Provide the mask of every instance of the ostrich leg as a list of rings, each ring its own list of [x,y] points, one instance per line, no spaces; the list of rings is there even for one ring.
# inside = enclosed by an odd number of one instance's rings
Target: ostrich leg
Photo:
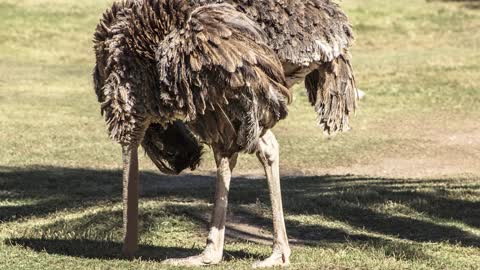
[[[278,266],[287,266],[289,263],[289,257],[291,253],[289,246],[284,219],[281,194],[279,170],[279,146],[274,134],[270,131],[268,131],[259,141],[257,152],[257,156],[264,167],[269,186],[272,209],[273,213],[273,226],[274,230],[273,235],[274,240],[273,245],[273,253],[270,257],[263,261],[254,262],[253,268],[258,268]]]
[[[226,216],[228,201],[228,195],[231,177],[232,172],[236,164],[238,154],[235,154],[231,157],[226,157],[215,150],[215,158],[217,166],[217,175],[215,196],[214,207],[211,219],[210,229],[205,250],[200,255],[178,259],[169,259],[164,262],[166,264],[181,266],[203,266],[217,264],[221,262],[223,255],[225,228]]]
[[[132,257],[138,248],[138,208],[139,186],[138,152],[138,146],[122,146],[123,164],[123,205],[124,241],[122,252],[126,257]]]

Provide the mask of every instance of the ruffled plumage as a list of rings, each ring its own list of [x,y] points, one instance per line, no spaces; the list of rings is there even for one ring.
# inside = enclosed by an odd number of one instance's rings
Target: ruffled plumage
[[[337,5],[329,0],[256,0],[128,0],[113,4],[111,9],[106,11],[97,27],[94,39],[94,47],[97,59],[94,74],[95,90],[112,139],[124,145],[141,144],[157,166],[164,172],[177,173],[188,167],[195,168],[200,160],[201,143],[206,143],[226,153],[244,151],[253,153],[261,135],[287,116],[287,106],[292,97],[287,87],[305,78],[310,100],[318,112],[321,126],[328,134],[348,129],[348,118],[355,109],[356,91],[355,82],[347,51],[353,41],[353,34],[347,18]],[[172,133],[179,136],[179,140],[172,140]],[[185,153],[193,154],[196,158],[189,158]]]

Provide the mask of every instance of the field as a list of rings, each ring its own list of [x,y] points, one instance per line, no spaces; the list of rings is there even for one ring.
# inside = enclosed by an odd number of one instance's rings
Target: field
[[[326,139],[315,124],[316,118],[301,85],[297,87],[289,118],[274,129],[281,146],[282,186],[288,233],[293,246],[292,269],[478,269],[480,262],[480,38],[480,5],[475,1],[443,1],[345,0],[340,3],[349,15],[358,39],[352,51],[358,84],[367,94],[352,122],[353,131]],[[204,246],[213,190],[213,161],[209,152],[199,171],[176,177],[161,176],[143,154],[141,160],[141,247],[136,260],[125,260],[121,255],[121,147],[109,141],[90,80],[93,64],[92,35],[99,16],[113,1],[99,0],[72,1],[62,0],[0,0],[0,269],[171,269],[161,264],[165,258],[191,255],[200,252]],[[266,183],[255,157],[243,155],[240,159],[231,190],[228,239],[223,263],[210,269],[249,269],[252,262],[270,255],[271,217]]]

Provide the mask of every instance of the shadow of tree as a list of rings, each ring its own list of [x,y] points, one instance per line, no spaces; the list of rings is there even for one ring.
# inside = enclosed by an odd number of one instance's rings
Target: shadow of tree
[[[121,250],[122,244],[118,242],[80,239],[69,240],[47,239],[20,238],[6,240],[6,244],[27,247],[36,251],[41,252],[45,251],[50,254],[54,254],[93,259],[112,259],[129,260],[133,258],[126,258],[121,255]],[[160,262],[168,258],[177,257],[186,257],[199,254],[202,250],[198,248],[188,248],[166,247],[147,245],[139,245],[139,251],[133,259],[141,258],[143,260],[156,261]],[[229,254],[235,258],[240,259],[248,258],[249,259],[259,259],[259,257],[242,251],[228,251]]]
[[[283,177],[282,184],[285,211],[287,215],[320,215],[359,228],[380,234],[421,242],[447,242],[472,247],[480,247],[480,238],[456,227],[414,217],[416,212],[432,217],[455,221],[478,228],[480,224],[480,205],[478,201],[464,200],[451,195],[458,191],[478,196],[480,188],[477,180],[446,179],[426,180],[375,178],[344,175],[345,176]],[[0,207],[0,221],[6,223],[32,217],[42,217],[60,210],[79,209],[104,203],[119,203],[121,198],[121,171],[42,167],[26,168],[0,167],[0,201],[26,200],[30,202]],[[73,256],[103,258],[117,258],[120,245],[112,240],[118,239],[121,232],[121,211],[109,211],[108,215],[97,213],[93,216],[80,218],[76,224],[69,227],[71,231],[85,231],[93,223],[102,224],[103,235],[113,232],[111,239],[97,240],[86,240],[88,235],[80,235],[74,240],[38,239],[27,237],[10,239],[6,242],[55,253]],[[168,202],[210,202],[214,191],[214,177],[208,176],[186,175],[174,177],[144,171],[141,176],[142,188],[142,197]],[[247,178],[235,178],[232,182],[230,201],[233,215],[242,216],[244,222],[271,230],[271,220],[258,211],[251,211],[243,205],[269,206],[269,200],[266,182]],[[394,244],[382,238],[318,225],[305,224],[296,220],[286,219],[290,237],[319,245],[350,241],[366,242],[373,246]],[[207,210],[194,204],[181,206],[167,206],[156,216],[155,209],[141,210],[142,233],[148,233],[153,228],[152,224],[169,215],[179,215]],[[199,250],[161,247],[142,246],[141,257],[158,260],[168,257],[194,254]],[[380,211],[378,207],[390,204],[405,207],[410,212],[397,215],[387,211]],[[255,257],[255,254],[233,254],[234,257]],[[54,224],[49,228],[56,231],[59,227]],[[411,251],[417,257],[422,251]],[[89,247],[96,252],[91,255]],[[399,249],[393,245],[393,251]],[[104,250],[99,255],[97,250]]]
[[[74,257],[78,257],[94,259],[128,259],[121,255],[121,250],[122,244],[118,242],[81,239],[68,240],[48,239],[20,238],[14,238],[6,241],[7,244],[13,245],[17,245],[29,248],[39,252],[46,251],[46,253],[64,255]],[[191,256],[202,251],[199,249],[190,249],[166,247],[162,247],[147,245],[140,245],[138,254],[134,257],[155,261],[161,261],[173,256]]]
[[[0,206],[0,222],[9,222],[33,216],[40,217],[50,214],[59,210],[81,208],[97,205],[99,201],[120,202],[122,192],[121,171],[115,170],[98,170],[36,166],[28,168],[12,168],[0,166],[0,200],[27,200],[32,202],[9,206]],[[213,189],[211,177],[189,175],[173,177],[147,172],[141,172],[142,185],[141,194],[143,198],[158,197],[167,200],[183,199],[181,201],[200,200],[208,200]]]

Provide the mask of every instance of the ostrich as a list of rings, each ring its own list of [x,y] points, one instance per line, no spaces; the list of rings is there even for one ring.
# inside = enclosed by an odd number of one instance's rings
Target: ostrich
[[[138,247],[138,149],[141,145],[149,157],[162,173],[177,174],[188,168],[197,169],[205,145],[209,145],[213,151],[217,167],[216,187],[212,218],[206,248],[200,255],[181,259],[170,259],[165,262],[173,265],[196,266],[217,264],[222,260],[228,195],[231,176],[239,153],[256,154],[265,171],[269,187],[273,217],[273,253],[267,259],[254,263],[255,267],[285,266],[289,264],[290,251],[284,220],[281,196],[279,169],[279,146],[271,130],[277,122],[285,118],[292,95],[290,87],[304,80],[309,99],[319,116],[319,124],[324,131],[331,134],[349,129],[348,118],[355,110],[357,96],[354,77],[348,51],[353,41],[353,35],[347,17],[336,4],[329,0],[126,0],[115,4],[105,12],[96,29],[94,40],[96,63],[93,74],[95,91],[105,119],[110,137],[121,145],[123,160],[124,236],[123,254],[131,257]]]

